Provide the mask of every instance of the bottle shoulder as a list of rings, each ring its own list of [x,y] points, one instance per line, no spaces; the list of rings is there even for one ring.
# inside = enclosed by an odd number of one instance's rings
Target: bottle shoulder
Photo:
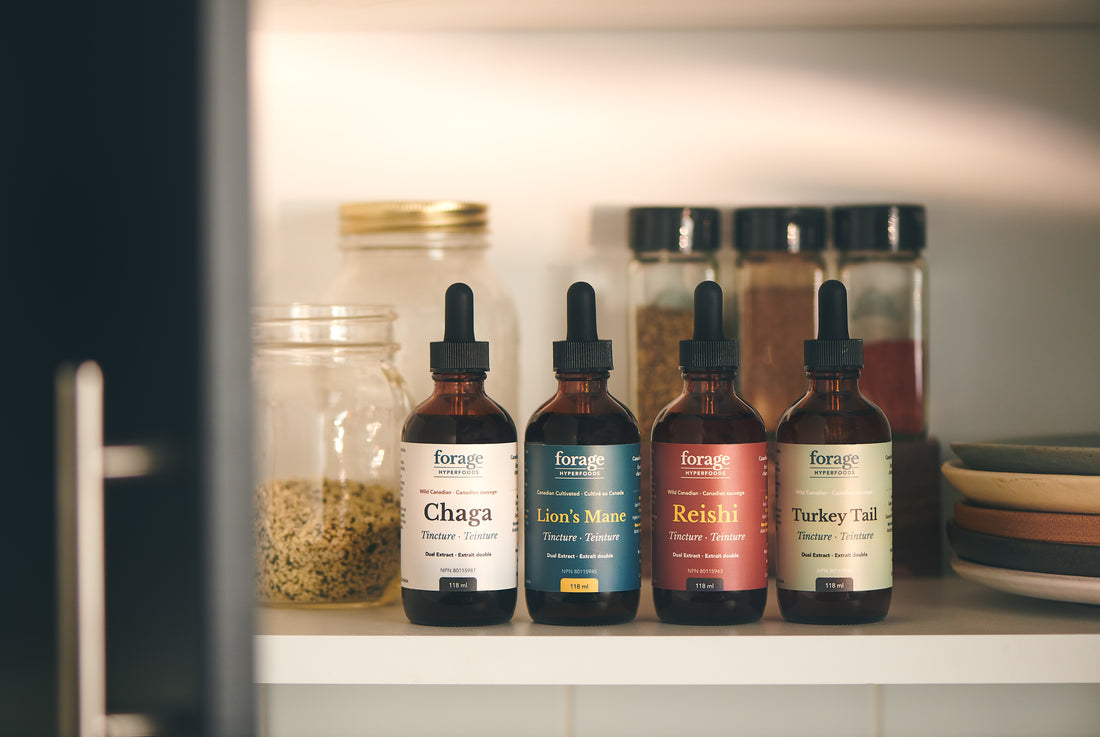
[[[858,444],[888,442],[892,439],[891,429],[883,412],[859,392],[843,392],[829,395],[810,392],[797,401],[782,414],[776,432],[776,442],[803,444],[815,443],[828,444]]]
[[[685,393],[665,407],[658,415],[654,423],[650,437],[655,442],[690,443],[732,443],[765,442],[767,437],[764,424],[758,412],[733,392],[716,392],[703,394]]]
[[[418,404],[412,409],[413,414],[438,415],[492,416],[502,415],[512,422],[511,416],[504,407],[482,391],[456,394],[434,394]]]
[[[556,414],[599,415],[621,415],[636,423],[636,419],[630,409],[621,401],[608,392],[575,394],[559,392],[542,404],[535,412],[532,417],[532,422],[541,415]]]
[[[634,416],[624,404],[607,393],[582,395],[557,394],[538,408],[528,422],[524,441],[569,445],[640,443],[640,433]]]
[[[434,396],[417,406],[405,420],[401,439],[406,442],[422,442],[456,444],[517,442],[518,434],[515,425],[507,411],[487,396],[482,395],[475,399],[462,402],[458,408],[446,397]]]

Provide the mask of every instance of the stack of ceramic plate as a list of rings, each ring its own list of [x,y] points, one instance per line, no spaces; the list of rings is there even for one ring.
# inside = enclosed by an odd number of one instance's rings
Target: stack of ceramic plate
[[[1100,604],[1100,434],[1032,438],[988,443],[956,443],[950,447],[960,458],[943,464],[943,475],[966,498],[955,505],[954,519],[947,524],[948,537],[955,554],[951,567],[962,577],[1002,591],[1054,600]]]

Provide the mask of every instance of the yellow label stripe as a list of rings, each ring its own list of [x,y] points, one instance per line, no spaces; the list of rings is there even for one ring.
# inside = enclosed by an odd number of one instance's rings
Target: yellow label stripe
[[[574,593],[578,592],[593,593],[598,592],[598,579],[592,578],[562,578],[560,581],[560,592],[565,593]]]

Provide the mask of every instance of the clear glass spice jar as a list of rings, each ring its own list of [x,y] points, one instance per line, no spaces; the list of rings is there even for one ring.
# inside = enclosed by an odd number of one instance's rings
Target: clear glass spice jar
[[[472,288],[478,308],[475,315],[475,333],[493,346],[493,364],[485,389],[508,410],[514,412],[518,404],[518,328],[515,304],[508,290],[489,264],[488,205],[478,203],[441,200],[345,203],[340,208],[340,246],[343,256],[342,266],[326,292],[326,299],[335,304],[391,304],[400,316],[395,324],[395,338],[401,346],[395,363],[409,382],[415,402],[424,400],[433,393],[428,353],[429,337],[443,333],[444,321],[442,302],[435,298],[455,282],[464,282]]]
[[[716,254],[720,244],[720,213],[714,208],[676,206],[672,207],[638,207],[630,209],[628,215],[628,240],[633,253],[628,268],[628,403],[635,413],[641,437],[640,488],[646,491],[641,496],[641,564],[643,576],[651,573],[651,529],[653,520],[650,490],[652,469],[650,438],[654,421],[667,402],[681,392],[682,380],[679,364],[679,340],[692,331],[695,287],[702,281],[715,281],[717,276]]]
[[[694,291],[699,282],[716,280],[717,265],[716,254],[720,244],[720,217],[717,208],[677,207],[632,207],[628,213],[628,237],[633,256],[628,268],[628,341],[629,371],[628,382],[630,406],[634,409],[643,438],[647,440],[656,416],[669,400],[679,394],[682,384],[679,362],[679,340],[692,332]]]
[[[926,212],[921,205],[886,205],[837,206],[833,211],[833,240],[838,253],[838,273],[849,294],[851,331],[864,340],[864,366],[861,382],[862,392],[886,414],[896,440],[920,440],[927,434],[927,401],[928,289],[927,266],[922,254],[926,244]]]
[[[399,592],[400,472],[400,430],[411,405],[406,384],[392,362],[398,345],[393,341],[394,312],[387,306],[278,305],[256,307],[253,323],[257,472],[254,506],[257,599],[263,604],[293,606],[359,606],[394,602]]]
[[[774,434],[781,416],[793,397],[804,393],[803,340],[816,331],[816,293],[825,278],[824,250],[827,242],[826,209],[818,207],[760,207],[734,210],[734,246],[737,252],[738,325],[741,354],[740,395],[762,415],[768,434]]]

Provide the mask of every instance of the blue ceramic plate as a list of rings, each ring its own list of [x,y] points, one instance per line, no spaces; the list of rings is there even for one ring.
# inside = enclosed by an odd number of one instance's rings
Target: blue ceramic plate
[[[948,521],[946,526],[949,542],[956,555],[964,559],[995,567],[1059,575],[1100,578],[1100,546],[1078,545],[1027,540],[989,535],[968,530]]]
[[[1100,433],[1090,433],[1023,438],[981,443],[952,443],[951,448],[968,467],[975,470],[1020,473],[1079,475],[1100,475]]]

